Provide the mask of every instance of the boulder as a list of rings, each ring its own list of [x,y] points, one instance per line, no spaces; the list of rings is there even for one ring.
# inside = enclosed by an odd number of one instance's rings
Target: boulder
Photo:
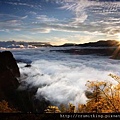
[[[15,60],[11,52],[7,51],[4,52],[0,52],[0,101],[3,100],[4,100],[8,101],[10,105],[15,106],[17,106],[16,89],[18,88],[19,84],[17,77],[21,76],[20,75],[19,69]]]
[[[1,52],[0,55],[0,65],[1,65],[5,66],[3,68],[5,67],[10,70],[11,73],[16,77],[20,77],[20,72],[15,59],[14,58],[11,52],[9,51],[3,51],[5,52]]]
[[[18,87],[19,87],[21,83],[19,83],[20,72],[15,59],[10,51],[3,51],[5,52],[0,52],[0,101],[5,100],[9,103],[9,105],[15,108],[20,111],[25,113],[32,112],[36,113],[37,112],[44,112],[44,108],[45,110],[48,104],[49,106],[49,102],[44,99],[40,100],[38,100],[35,98],[35,94],[36,94],[38,88],[28,88],[24,90],[19,90]],[[29,67],[32,65],[28,65],[25,67]]]
[[[25,67],[32,67],[30,66],[32,65],[29,64],[25,65]]]
[[[7,94],[7,92],[11,92],[17,89],[19,85],[19,83],[16,77],[19,77],[20,75],[19,69],[15,60],[13,57],[12,53],[8,51],[6,51],[1,53],[0,54],[0,89],[4,91],[5,94]]]

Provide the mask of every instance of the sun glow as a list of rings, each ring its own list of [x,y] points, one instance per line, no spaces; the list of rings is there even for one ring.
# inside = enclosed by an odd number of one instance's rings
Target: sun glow
[[[120,41],[120,33],[118,33],[117,36],[119,43]]]

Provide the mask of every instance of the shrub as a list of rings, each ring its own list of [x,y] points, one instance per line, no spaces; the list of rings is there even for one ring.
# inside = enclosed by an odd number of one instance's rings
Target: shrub
[[[87,89],[85,92],[85,94],[88,99],[86,104],[79,104],[77,110],[74,109],[76,109],[74,105],[69,103],[68,108],[66,108],[64,104],[61,104],[60,109],[60,111],[59,109],[59,108],[54,106],[54,110],[50,110],[50,107],[48,107],[48,109],[50,112],[54,112],[54,114],[57,109],[59,111],[63,113],[75,113],[73,112],[80,113],[93,113],[91,112],[96,113],[115,113],[120,112],[120,77],[112,74],[109,74],[113,79],[117,81],[117,85],[113,85],[112,83],[103,81],[99,82],[100,81],[89,81],[86,83]]]
[[[8,106],[8,102],[7,102],[4,100],[3,99],[0,103],[0,113],[11,113],[16,112],[18,111],[14,108],[11,108]]]

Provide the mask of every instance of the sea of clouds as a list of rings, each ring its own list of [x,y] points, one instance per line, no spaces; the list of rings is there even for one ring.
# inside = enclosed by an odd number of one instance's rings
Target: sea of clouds
[[[41,95],[47,100],[50,100],[54,105],[58,105],[62,103],[66,104],[71,103],[72,103],[77,106],[80,103],[85,103],[87,99],[84,94],[84,90],[86,90],[86,86],[85,85],[88,80],[95,81],[95,80],[100,81],[109,81],[113,83],[114,84],[116,84],[116,80],[115,82],[110,76],[107,76],[111,73],[118,75],[120,75],[120,60],[117,60],[109,59],[109,57],[92,55],[71,55],[67,53],[63,53],[57,52],[54,51],[50,52],[51,49],[66,49],[64,48],[38,48],[40,49],[12,50],[12,52],[17,60],[22,60],[23,62],[18,63],[20,69],[21,75],[20,82],[26,84],[22,84],[19,88],[20,89],[26,89],[29,85],[29,89],[31,87],[38,87],[37,94],[36,92],[36,97],[40,99]],[[26,63],[33,65],[30,67],[23,67],[27,64]]]

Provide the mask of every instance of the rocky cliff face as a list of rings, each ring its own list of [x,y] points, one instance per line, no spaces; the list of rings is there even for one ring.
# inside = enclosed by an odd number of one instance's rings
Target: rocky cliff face
[[[20,84],[19,82],[20,72],[15,59],[10,51],[6,51],[4,52],[0,52],[0,101],[3,100],[9,101],[8,102],[9,104],[17,109],[22,112],[43,112],[49,104],[49,102],[45,101],[45,99],[40,100],[42,101],[37,100],[34,96],[36,94],[37,90],[37,88],[33,88],[24,90],[21,90],[21,91],[16,88],[18,88]]]
[[[1,94],[4,94],[4,96],[1,95],[0,98],[5,97],[6,99],[8,95],[9,97],[11,93],[12,95],[12,92],[18,88],[19,84],[18,79],[17,81],[17,77],[20,77],[20,74],[19,69],[15,60],[13,57],[12,53],[8,51],[6,51],[1,53],[0,54],[0,90]]]

